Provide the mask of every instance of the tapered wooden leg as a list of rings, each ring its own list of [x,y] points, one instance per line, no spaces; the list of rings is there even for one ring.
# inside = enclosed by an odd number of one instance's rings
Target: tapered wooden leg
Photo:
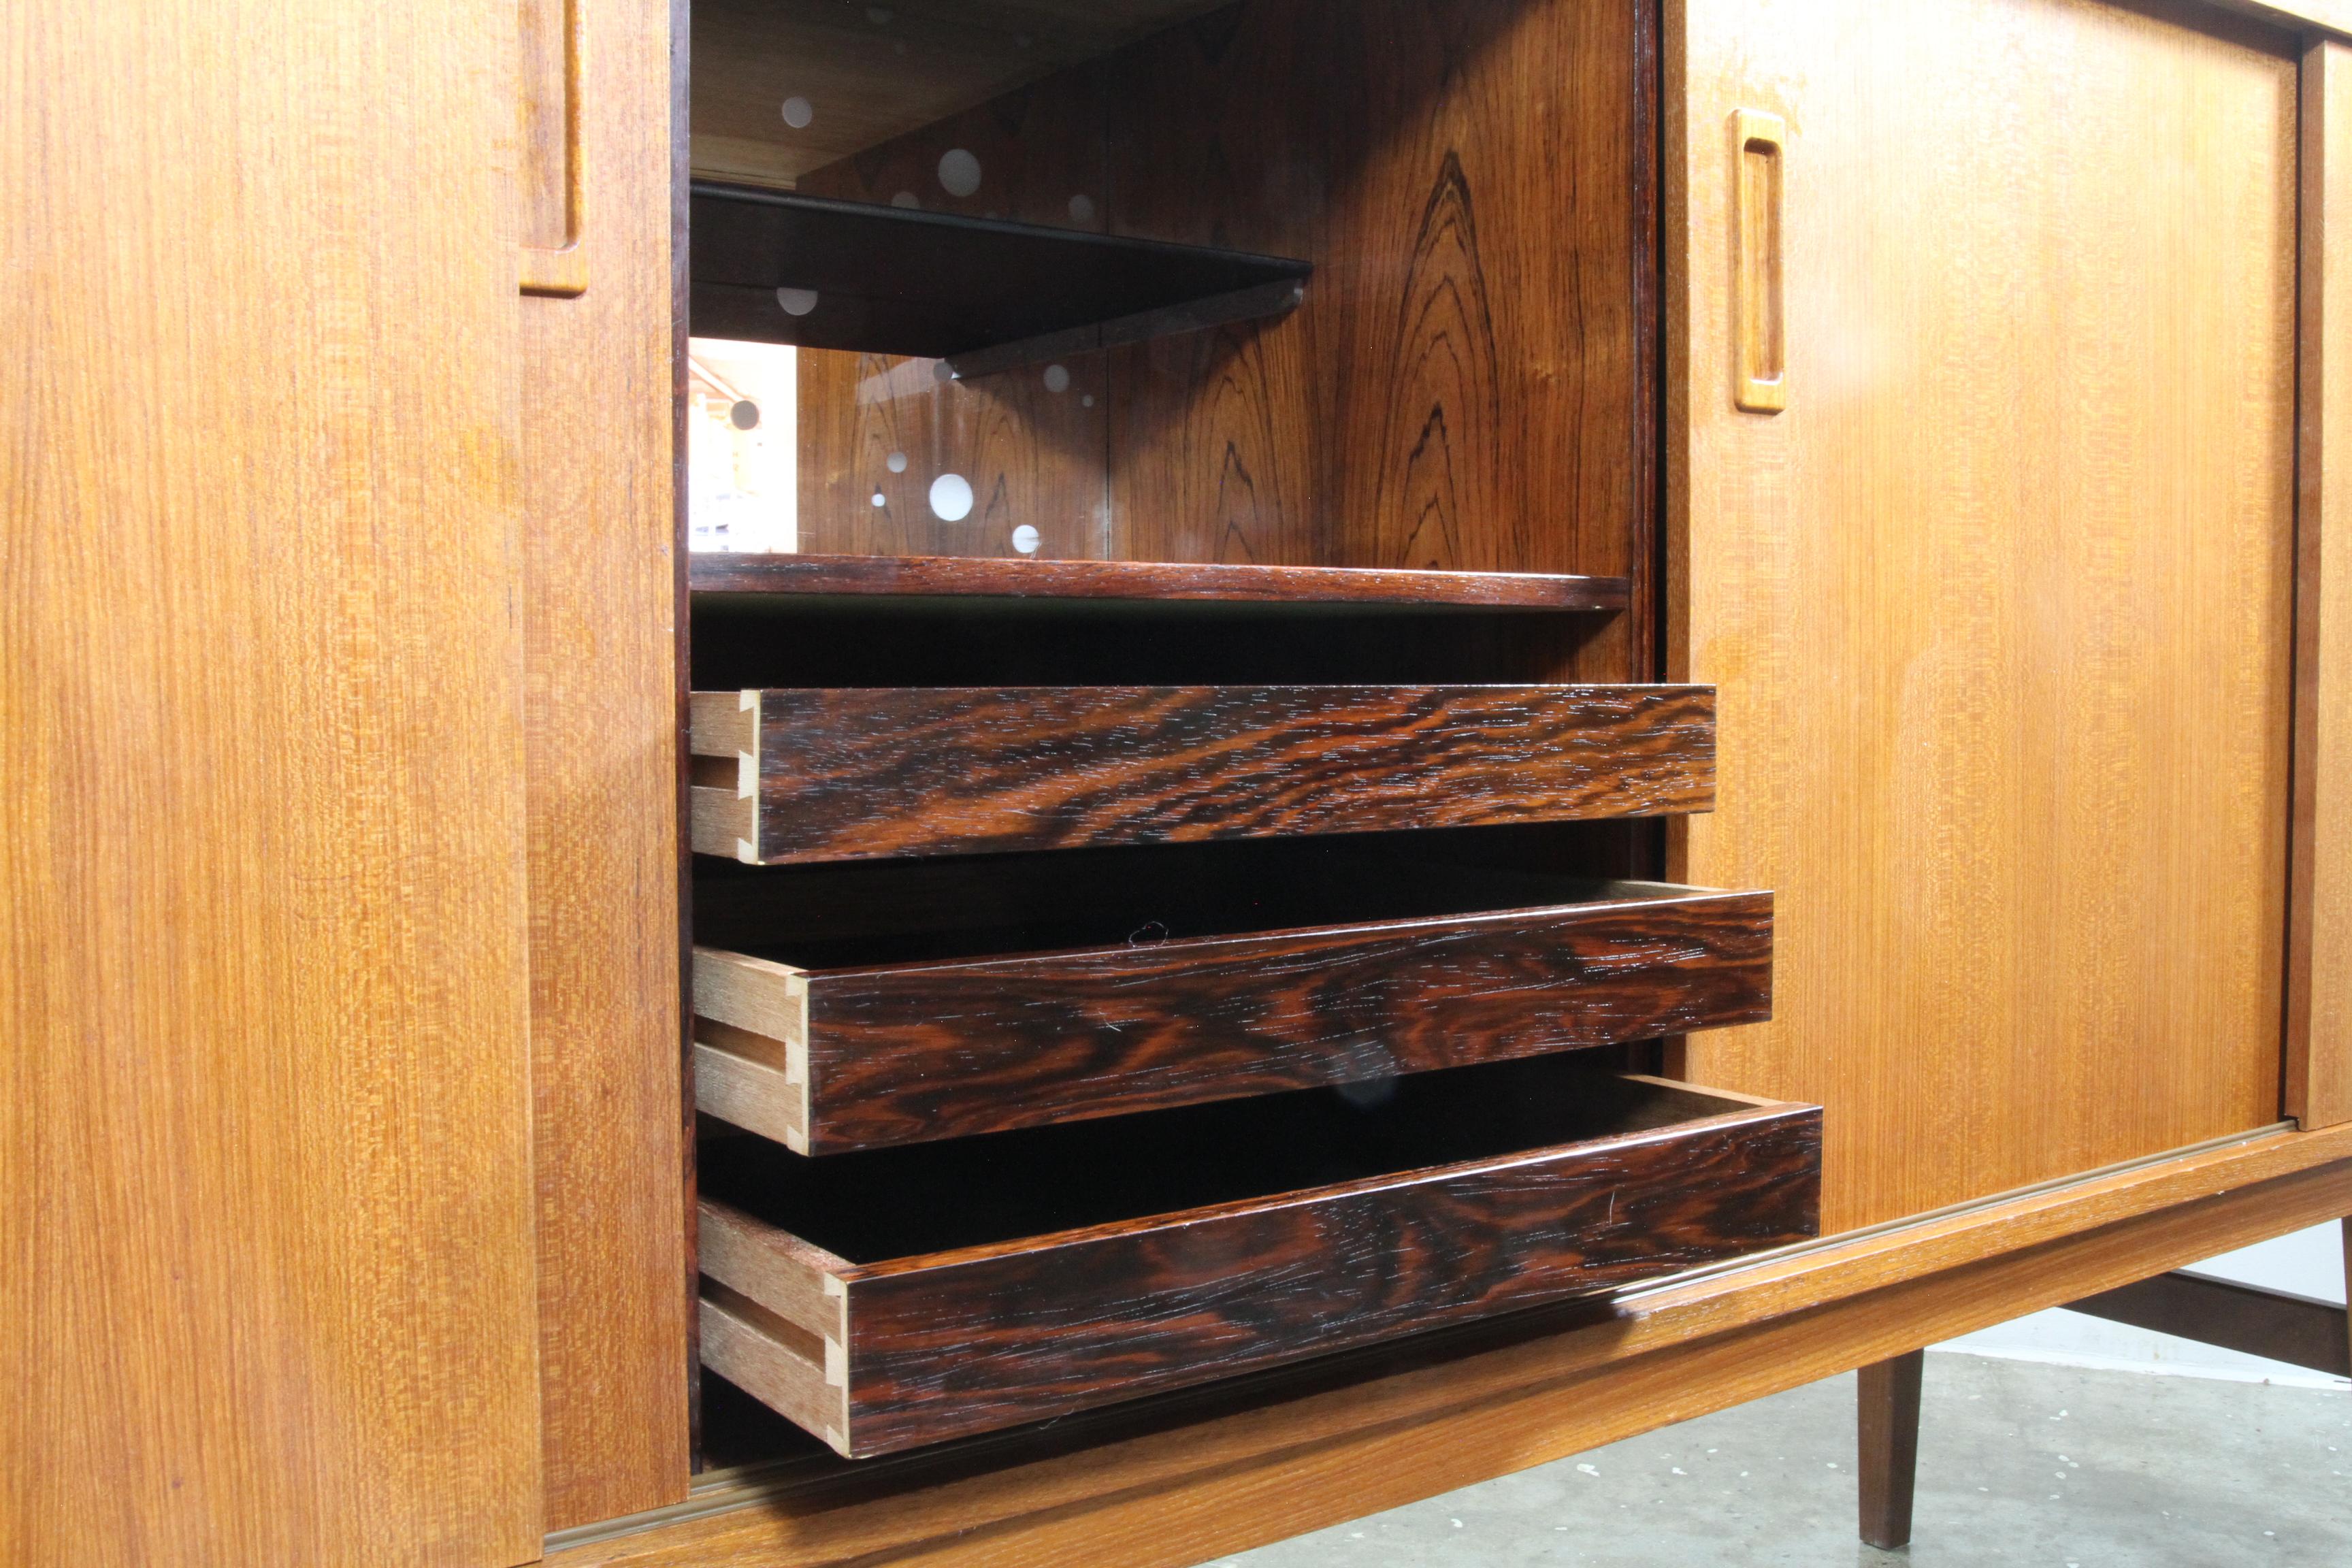
[[[1860,1369],[1857,1414],[1860,1491],[1860,1536],[1864,1542],[1887,1550],[1906,1546],[1911,1538],[1924,1359],[1924,1352],[1914,1352]],[[2352,1245],[2352,1230],[2347,1230],[2347,1245]]]

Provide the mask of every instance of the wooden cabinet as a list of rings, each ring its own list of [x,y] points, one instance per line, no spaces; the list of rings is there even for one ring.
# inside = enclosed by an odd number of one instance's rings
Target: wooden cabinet
[[[792,444],[800,471],[791,555],[696,564],[689,710],[704,1365],[792,1422],[860,1458],[1019,1425],[1622,1283],[1811,1234],[1818,1126],[1802,1106],[1715,1125],[1730,1102],[1619,1074],[1655,1061],[1654,1038],[1769,1013],[1769,896],[1656,887],[1657,818],[1712,805],[1714,693],[1653,681],[1649,386],[1654,376],[1648,20],[1639,5],[1432,4],[1361,11],[1317,0],[1258,0],[1224,9],[1134,7],[1129,42],[1085,47],[1029,10],[1045,60],[978,107],[947,101],[942,65],[881,72],[822,6],[723,13],[722,32],[812,89],[761,122],[712,103],[734,180],[696,182],[689,205],[695,329],[793,347],[796,406],[734,399],[730,422]],[[984,58],[1004,17],[895,19],[872,22],[908,62],[949,37]],[[1424,29],[1444,64],[1390,48],[1365,24]],[[1312,104],[1275,84],[1300,58],[1328,62]],[[820,125],[837,113],[897,129],[843,147]],[[937,1220],[920,1234],[858,1229],[884,1212]]]
[[[3,192],[11,462],[0,466],[0,1560],[124,1563],[1181,1564],[1464,1485],[2352,1212],[2337,541],[2352,11],[2334,1],[1160,0],[850,8],[826,0],[433,0],[419,11],[13,8]],[[687,430],[709,405],[793,441],[793,553],[686,561]],[[789,398],[735,412],[692,328],[797,343]]]

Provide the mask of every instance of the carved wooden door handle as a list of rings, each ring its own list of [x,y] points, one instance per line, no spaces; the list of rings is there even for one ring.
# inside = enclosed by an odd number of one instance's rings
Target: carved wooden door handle
[[[522,10],[525,70],[537,53],[530,45],[544,40],[544,24],[560,10],[563,61],[560,113],[562,127],[563,201],[562,242],[554,247],[525,245],[520,250],[520,281],[522,293],[562,297],[579,297],[587,288],[586,257],[583,248],[586,181],[582,132],[583,111],[585,0],[524,0]],[[537,92],[541,77],[527,75],[526,94]]]
[[[1782,253],[1783,166],[1786,123],[1781,115],[1742,108],[1734,111],[1735,201],[1734,224],[1736,405],[1743,410],[1777,415],[1787,407],[1786,336],[1783,314]]]

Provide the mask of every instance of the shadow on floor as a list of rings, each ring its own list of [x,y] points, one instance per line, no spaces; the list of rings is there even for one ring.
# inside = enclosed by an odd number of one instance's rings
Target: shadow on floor
[[[2281,1568],[2342,1568],[2352,1563],[2352,1393],[2100,1371],[1935,1352],[1927,1361],[1915,1539],[1908,1552],[1882,1552],[1857,1542],[1853,1376],[1842,1376],[1531,1470],[1236,1556],[1211,1560],[1213,1568],[1673,1568],[1710,1564],[1942,1568],[2200,1568],[2252,1563]]]

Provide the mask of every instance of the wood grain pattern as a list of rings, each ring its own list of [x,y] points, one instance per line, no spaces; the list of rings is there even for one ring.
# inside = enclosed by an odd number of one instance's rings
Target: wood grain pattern
[[[170,4],[98,9],[36,1],[0,14],[0,328],[16,349],[0,374],[9,446],[0,469],[0,1562],[89,1564],[505,1564],[535,1559],[542,1541],[532,1185],[513,167],[517,16],[512,4],[445,0],[404,8]]]
[[[522,619],[527,657],[534,1155],[537,1182],[544,1468],[551,1530],[677,1501],[689,1480],[686,1391],[679,1375],[688,1312],[678,968],[676,517],[671,485],[671,298],[668,225],[628,222],[626,215],[667,208],[669,150],[643,129],[666,115],[670,40],[666,0],[574,0],[586,7],[580,135],[597,208],[581,250],[594,283],[578,299],[523,300]],[[537,160],[552,177],[564,169],[560,142]]]
[[[550,1553],[557,1568],[819,1568],[879,1555],[945,1568],[976,1568],[1012,1556],[1049,1568],[1087,1568],[1105,1561],[1175,1568],[1431,1496],[1803,1384],[2352,1211],[2352,1128],[2276,1134],[2110,1173],[1621,1294],[1606,1310],[1532,1313],[1472,1334],[1451,1354],[1429,1340],[1286,1375],[1245,1402],[1211,1392],[1065,1422],[1025,1438],[859,1463],[814,1454],[740,1475],[714,1477],[702,1516],[635,1521],[637,1529]]]
[[[696,593],[784,594],[1373,605],[1559,612],[1607,612],[1624,609],[1630,597],[1627,579],[1549,574],[1447,572],[1332,567],[915,556],[720,553],[696,555],[691,565],[691,586]]]
[[[1770,896],[1603,883],[1585,903],[1034,954],[803,973],[724,952],[697,950],[697,1028],[702,1109],[805,1153],[818,1154],[1387,1077],[1755,1021],[1769,1016]],[[742,978],[772,981],[779,1005],[744,1005]]]
[[[1023,526],[1037,529],[1039,556],[1086,560],[1108,554],[1104,472],[1108,402],[1098,353],[1074,353],[1061,363],[1069,381],[1055,391],[1041,365],[957,381],[936,363],[871,354],[803,351],[798,358],[801,421],[799,543],[809,551],[874,554],[938,554],[1019,559],[1013,535]],[[804,193],[887,204],[905,196],[932,210],[1101,233],[1107,206],[1100,89],[1085,79],[1059,87],[1025,89],[937,121],[924,137],[871,146],[858,156],[808,174],[798,184]],[[951,470],[970,480],[975,500],[970,514],[953,524],[937,519],[928,501],[933,478]],[[940,155],[954,147],[974,154],[983,174],[980,187],[965,197],[945,190],[936,173]],[[1073,216],[1076,196],[1096,204],[1091,217]]]
[[[762,863],[1185,841],[1271,834],[1343,832],[1704,811],[1712,806],[1713,692],[1694,687],[1106,687],[918,689],[769,690],[762,692],[759,835],[754,858]],[[693,846],[700,853],[738,854],[736,844],[716,836]]]
[[[1827,1106],[1826,1225],[1858,1226],[2269,1122],[2278,1112],[2286,880],[2294,510],[2296,61],[2271,36],[2220,13],[2105,6],[2092,0],[1927,0],[1905,5],[1690,0],[1669,30],[1669,340],[1670,676],[1721,683],[1722,812],[1689,822],[1673,879],[1775,889],[1778,1003],[1773,1023],[1695,1041],[1683,1068],[1697,1079]],[[1784,253],[1790,408],[1769,416],[1734,409],[1728,238],[1732,110],[1745,106],[1786,117]],[[1948,104],[2000,106],[1955,137]]]
[[[2344,892],[2352,872],[2352,47],[2331,40],[2310,47],[2302,63],[2300,374],[2294,799],[2284,1100],[2288,1113],[2312,1127],[2352,1120],[2352,910]]]
[[[1372,8],[1325,0],[1247,0],[803,176],[802,189],[873,202],[919,190],[925,205],[1065,222],[1073,194],[1113,233],[1306,257],[1318,268],[1304,305],[1287,317],[1067,358],[1068,391],[1048,394],[1034,372],[942,385],[921,362],[803,356],[803,540],[826,551],[1003,556],[1018,522],[1039,528],[1044,557],[1578,573],[1634,581],[1628,622],[1559,651],[1555,678],[1647,679],[1652,441],[1654,18],[1648,1],[1388,0]],[[921,502],[932,476],[962,473],[983,498],[1003,494],[1003,527],[937,522]],[[959,145],[977,152],[987,177],[971,197],[940,201],[925,182],[942,153]],[[1082,151],[1077,126],[1089,111],[1103,129]]]
[[[1218,0],[987,0],[948,6],[891,6],[865,11],[830,0],[702,0],[697,7],[693,67],[693,172],[788,186],[811,171],[1007,92],[1039,75],[1090,58],[1150,30],[1219,4]],[[779,112],[787,95],[809,100],[808,123],[791,127]],[[944,196],[926,168],[909,187]]]
[[[779,963],[697,944],[692,953],[692,1054],[697,1111],[775,1140],[801,1153],[813,1152],[810,1058],[809,980],[804,972]]]
[[[844,1330],[848,1399],[846,1454],[862,1457],[1024,1422],[1646,1278],[1812,1234],[1820,1120],[1810,1108],[1736,1103],[1648,1083],[1626,1095],[1624,1134],[1037,1237],[827,1270],[847,1295]],[[760,1220],[706,1197],[706,1222],[767,1239]],[[758,1279],[707,1257],[705,1272],[759,1300]]]
[[[1116,199],[1108,216],[1114,232],[1198,243],[1214,234],[1242,247],[1264,244],[1318,264],[1308,300],[1287,318],[1121,348],[1104,356],[1110,410],[1106,489],[1118,554],[1150,560],[1382,566],[1405,565],[1349,546],[1347,514],[1324,498],[1318,440],[1336,386],[1318,383],[1316,346],[1326,313],[1365,309],[1340,255],[1323,241],[1334,174],[1320,121],[1346,66],[1328,49],[1328,12],[1284,1],[1232,6],[1148,40],[1100,64],[1108,105],[1107,177]]]

